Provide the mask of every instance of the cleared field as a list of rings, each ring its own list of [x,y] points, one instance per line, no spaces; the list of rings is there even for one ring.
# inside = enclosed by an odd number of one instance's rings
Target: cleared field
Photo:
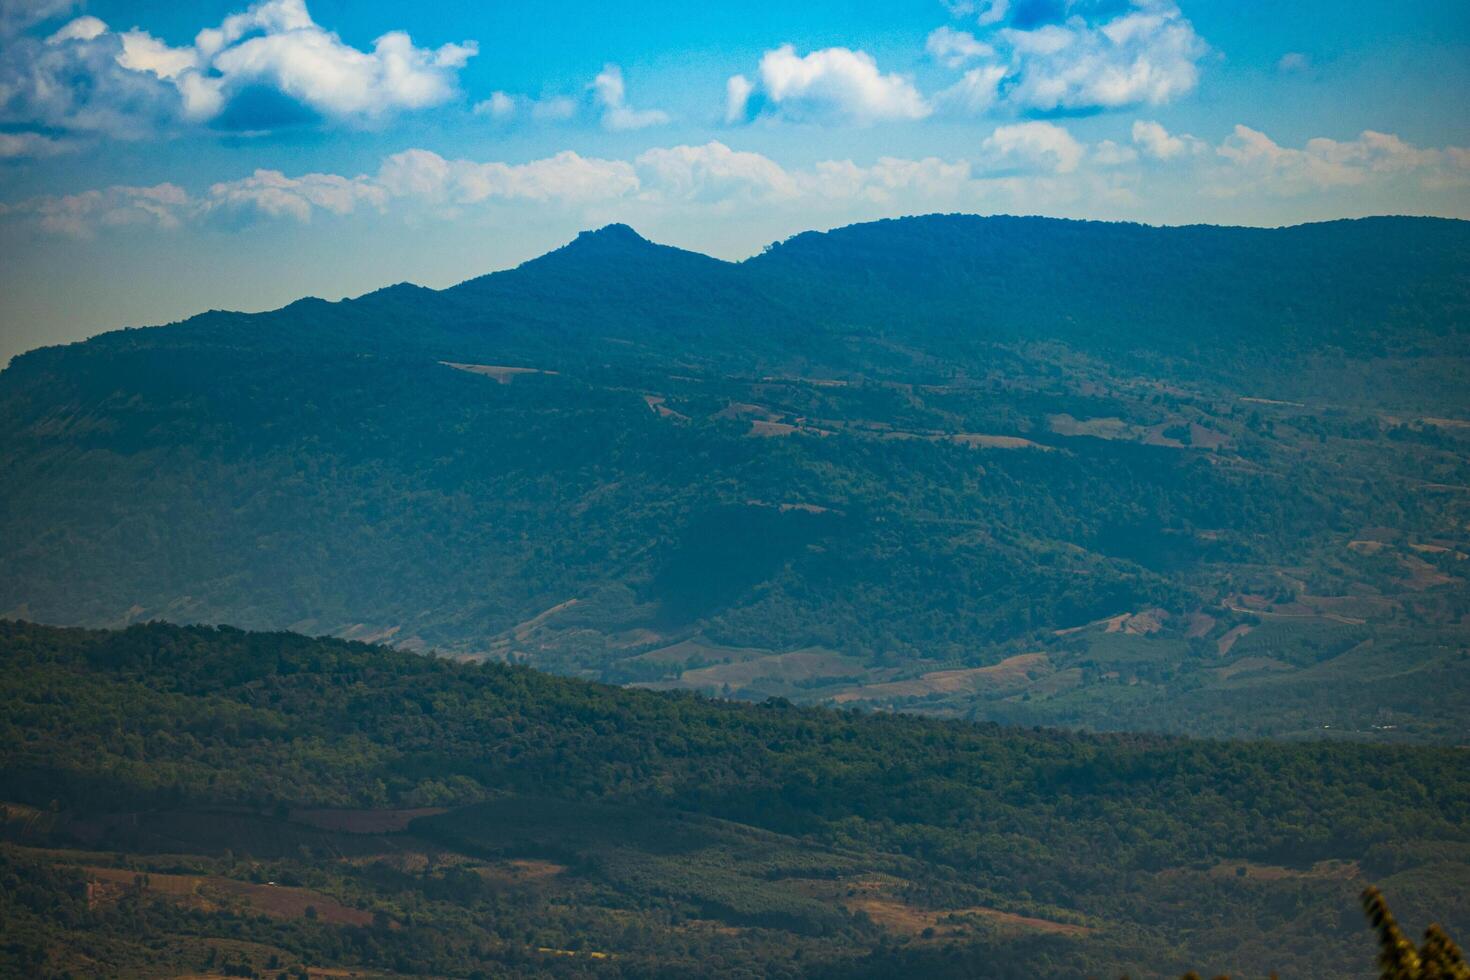
[[[517,377],[522,375],[537,374],[555,375],[559,372],[523,367],[475,364],[441,361],[440,364],[453,369],[492,378],[502,385],[510,384]]]
[[[704,664],[728,662],[743,662],[771,656],[773,651],[761,648],[723,646],[690,639],[651,651],[629,659],[635,661],[663,664],[671,666],[683,666],[695,663]]]
[[[927,909],[906,901],[892,893],[904,883],[888,876],[872,876],[861,879],[830,882],[802,882],[802,890],[811,895],[833,901],[848,911],[863,913],[876,925],[888,932],[911,939],[936,942],[966,937],[975,934],[977,924],[982,923],[1015,933],[1042,933],[1067,936],[1086,936],[1094,930],[1084,926],[1017,914],[990,907],[978,906],[950,909]]]
[[[308,917],[308,908],[317,919],[333,924],[362,926],[370,924],[374,918],[370,912],[345,906],[328,895],[305,888],[252,883],[214,876],[190,876],[141,872],[125,869],[84,866],[80,869],[92,883],[89,893],[89,904],[104,904],[115,901],[131,890],[139,890],[208,908],[220,905],[242,905],[253,911],[276,918],[289,919]]]
[[[677,682],[677,686],[700,689],[728,685],[738,688],[765,679],[793,682],[824,678],[841,678],[864,674],[869,670],[861,662],[844,657],[833,651],[815,647],[782,654],[775,654],[735,663],[717,665],[686,671]]]
[[[1216,641],[1217,654],[1222,657],[1228,655],[1236,643],[1244,636],[1252,631],[1254,627],[1248,624],[1242,624],[1234,627]]]
[[[1046,653],[1029,653],[1010,657],[997,664],[985,667],[937,671],[924,674],[915,679],[868,685],[837,693],[832,699],[835,703],[850,703],[854,701],[927,696],[937,694],[971,693],[986,689],[996,691],[1027,686],[1040,675],[1050,674],[1050,662]]]

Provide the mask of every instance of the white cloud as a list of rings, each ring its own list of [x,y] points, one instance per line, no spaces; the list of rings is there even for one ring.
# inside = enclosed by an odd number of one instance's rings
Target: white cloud
[[[472,110],[475,115],[487,115],[494,119],[502,121],[511,118],[516,113],[516,100],[508,94],[502,91],[493,91],[489,98],[475,104]]]
[[[1055,122],[1027,121],[998,127],[981,143],[973,159],[883,157],[867,165],[839,158],[797,168],[719,142],[651,148],[629,160],[590,158],[571,151],[521,163],[449,159],[426,149],[412,149],[386,157],[375,173],[352,176],[317,173],[293,176],[272,168],[214,184],[194,197],[173,183],[147,187],[114,187],[0,205],[0,214],[54,233],[87,236],[109,227],[142,226],[165,230],[225,216],[303,222],[334,216],[461,219],[487,208],[509,224],[552,212],[584,221],[720,218],[750,214],[800,216],[803,224],[937,210],[1024,210],[1098,217],[1151,217],[1142,193],[1177,216],[1167,196],[1273,199],[1305,195],[1358,195],[1348,201],[1414,200],[1447,202],[1452,213],[1463,213],[1463,190],[1470,185],[1470,147],[1421,148],[1390,134],[1368,131],[1351,140],[1312,139],[1300,147],[1284,147],[1260,132],[1240,125],[1216,147],[1141,120],[1133,145],[1109,139],[1086,145]],[[1163,153],[1172,162],[1167,171],[1145,164]],[[1219,216],[1236,221],[1237,205]]]
[[[203,31],[195,47],[224,78],[227,91],[261,84],[272,87],[326,117],[375,118],[402,109],[420,109],[445,102],[456,93],[455,73],[478,51],[475,43],[446,44],[434,50],[416,47],[407,33],[393,30],[375,39],[371,53],[346,46],[336,35],[312,24],[301,0],[269,0],[252,8],[250,25],[265,31],[231,43],[236,31],[224,31],[220,38]],[[213,50],[220,39],[226,46]]]
[[[930,33],[926,41],[926,53],[935,60],[951,68],[957,68],[977,58],[989,58],[994,56],[995,51],[993,47],[979,40],[969,32],[955,30],[946,26],[941,26]]]
[[[5,0],[0,5],[0,37],[13,36],[35,25],[71,12],[77,5],[77,0]]]
[[[978,24],[986,26],[999,22],[1005,18],[1009,12],[1010,0],[949,0],[945,3],[954,17],[967,17],[974,16]]]
[[[1137,104],[1162,104],[1193,90],[1198,80],[1198,62],[1208,50],[1189,22],[1172,4],[1160,4],[1129,12],[1100,24],[1090,24],[1075,16],[1062,25],[1047,25],[1031,30],[1004,29],[999,33],[1013,51],[1010,98],[1018,107],[1043,111],[1117,108]]]
[[[1065,4],[1066,14],[1050,22],[1037,22],[1029,15],[1023,26],[997,26],[1014,12],[1008,3],[951,5],[957,17],[978,13],[981,26],[996,25],[982,38],[946,26],[932,32],[926,45],[931,55],[953,69],[970,66],[965,78],[941,94],[939,101],[951,109],[982,113],[1002,104],[1020,112],[1081,112],[1169,102],[1193,90],[1198,83],[1198,64],[1209,49],[1172,0],[1134,0],[1123,12],[1099,19],[1088,18],[1085,4]]]
[[[1236,196],[1243,193],[1260,192],[1276,196],[1289,196],[1354,187],[1409,177],[1426,191],[1470,187],[1470,148],[1425,149],[1413,146],[1394,135],[1365,130],[1353,141],[1312,138],[1300,149],[1282,146],[1261,132],[1239,124],[1215,152],[1224,166],[1211,172],[1208,190],[1218,196]]]
[[[999,102],[1001,97],[1000,87],[1008,71],[1004,65],[988,65],[967,70],[959,81],[939,93],[935,102],[948,109],[971,115],[983,114]]]
[[[726,102],[725,121],[730,124],[744,121],[747,117],[749,103],[756,87],[746,76],[737,74],[728,79],[726,85]]]
[[[390,196],[417,200],[439,206],[461,206],[496,200],[525,200],[546,203],[574,204],[615,199],[635,192],[640,185],[633,167],[629,162],[584,157],[568,150],[547,158],[522,164],[448,160],[428,150],[415,149],[389,156],[378,173],[377,182]]]
[[[1182,156],[1204,152],[1207,144],[1188,134],[1172,135],[1159,123],[1154,121],[1137,120],[1132,124],[1131,137],[1133,142],[1145,156],[1162,161],[1173,160]]]
[[[1089,156],[1089,160],[1096,165],[1106,167],[1114,167],[1135,162],[1138,158],[1138,151],[1132,147],[1119,144],[1111,140],[1103,140],[1094,145]]]
[[[645,187],[654,188],[661,197],[689,201],[739,201],[790,198],[800,193],[797,182],[790,174],[772,160],[760,154],[735,151],[717,140],[701,146],[686,145],[651,149],[641,154],[636,161]]]
[[[70,40],[91,40],[107,32],[108,28],[105,22],[94,16],[86,15],[78,17],[64,25],[46,38],[47,44],[55,44]]]
[[[297,177],[289,177],[277,170],[258,169],[249,177],[210,186],[206,210],[225,208],[236,210],[253,209],[273,217],[290,216],[302,222],[309,221],[314,210],[320,209],[341,215],[353,213],[359,204],[366,204],[382,209],[388,194],[383,187],[363,177],[349,178],[332,174],[312,173]]]
[[[607,64],[590,85],[595,102],[601,110],[601,120],[604,128],[617,131],[641,129],[669,122],[669,116],[661,110],[638,110],[627,104],[624,81],[621,70],[617,65]]]
[[[980,185],[974,182],[972,165],[965,160],[947,161],[933,157],[916,160],[886,157],[866,168],[849,161],[826,161],[817,164],[811,173],[802,175],[801,181],[807,194],[834,202],[860,201],[889,206],[901,201],[912,202],[912,207],[921,208],[937,201],[959,202],[979,200],[983,193]]]
[[[595,119],[603,128],[614,131],[637,130],[669,122],[670,116],[661,110],[635,108],[628,103],[625,82],[620,67],[608,63],[586,86],[579,100],[563,95],[550,95],[538,99],[496,91],[489,98],[475,105],[473,111],[502,122],[526,118],[538,123],[560,123],[578,118]]]
[[[72,151],[77,148],[75,144],[67,141],[54,139],[41,134],[28,132],[0,133],[0,160],[47,157]]]
[[[117,186],[67,195],[36,198],[3,208],[5,213],[32,216],[43,230],[78,238],[92,238],[100,228],[115,228],[133,225],[145,225],[167,230],[178,228],[187,216],[190,200],[183,188],[170,183],[163,183],[150,187]]]
[[[886,121],[923,119],[933,110],[908,78],[898,74],[883,74],[872,57],[864,52],[840,47],[826,48],[800,57],[790,44],[764,53],[754,83],[743,76],[733,76],[727,84],[727,118],[735,120],[765,113],[799,121],[841,120],[862,125]]]
[[[123,48],[117,62],[125,68],[135,71],[148,72],[162,79],[174,79],[187,71],[199,69],[200,59],[192,48],[173,48],[143,31],[133,30],[120,35]]]
[[[1017,163],[1046,166],[1059,175],[1076,171],[1087,150],[1065,128],[1048,122],[1032,121],[998,127],[982,144],[982,149],[999,163],[1013,165]]]
[[[239,104],[239,97],[263,90],[274,91],[302,108],[294,112],[294,122],[309,114],[332,120],[375,120],[396,112],[436,106],[456,96],[458,72],[477,51],[474,41],[420,49],[403,31],[387,31],[366,51],[352,47],[313,21],[303,0],[264,0],[198,33],[193,44],[174,48],[141,28],[116,33],[95,16],[79,16],[42,40],[22,35],[0,50],[0,123],[136,138],[172,124],[207,121],[230,128],[268,129],[292,121],[278,109]],[[47,9],[62,10],[72,5],[49,4]]]

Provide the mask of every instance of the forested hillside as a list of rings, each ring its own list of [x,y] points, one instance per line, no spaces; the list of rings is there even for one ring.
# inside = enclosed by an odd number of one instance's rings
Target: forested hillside
[[[798,236],[738,265],[652,244],[616,225],[518,267],[438,292],[402,285],[336,304],[308,299],[260,316],[214,312],[163,328],[123,331],[18,357],[0,376],[0,615],[106,627],[161,618],[367,639],[619,683],[1033,724],[1222,735],[1459,742],[1470,736],[1466,663],[1470,488],[1470,224],[1388,217],[1281,229],[1164,228],[1041,219],[925,216]]]
[[[308,967],[350,968],[366,975],[708,976],[712,975],[1157,976],[1201,968],[1234,974],[1340,978],[1373,975],[1374,942],[1355,901],[1366,880],[1381,884],[1408,930],[1436,918],[1459,936],[1470,927],[1470,784],[1464,748],[1241,743],[1035,731],[794,706],[778,699],[755,705],[608,687],[499,664],[470,664],[333,640],[158,625],[101,633],[0,622],[0,837],[0,973],[33,976],[139,976],[196,971],[299,975]]]

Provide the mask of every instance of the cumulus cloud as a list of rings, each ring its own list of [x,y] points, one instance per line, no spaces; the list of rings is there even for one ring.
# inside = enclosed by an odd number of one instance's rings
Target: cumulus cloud
[[[1048,122],[1033,121],[998,127],[983,143],[981,148],[1001,165],[1042,165],[1059,175],[1076,171],[1085,154],[1085,147],[1064,128]]]
[[[1188,134],[1172,135],[1159,123],[1153,121],[1135,120],[1131,132],[1132,141],[1144,155],[1155,160],[1168,161],[1185,155],[1203,152],[1207,148],[1205,143]]]
[[[421,49],[402,31],[389,31],[375,40],[368,51],[352,47],[313,20],[303,0],[264,0],[198,33],[192,45],[174,47],[141,29],[116,32],[94,15],[75,18],[43,39],[25,35],[14,38],[0,54],[0,123],[126,137],[144,136],[172,123],[206,123],[225,128],[263,129],[308,119],[371,121],[396,112],[422,109],[443,103],[457,94],[457,73],[478,50],[472,41]],[[16,20],[7,12],[5,24],[36,23],[35,9],[64,10],[72,5],[30,2],[31,14]]]
[[[1372,181],[1412,175],[1428,190],[1470,186],[1470,151],[1465,148],[1427,149],[1414,146],[1394,135],[1367,130],[1350,142],[1314,137],[1300,149],[1282,146],[1262,132],[1237,124],[1232,133],[1215,151],[1225,166],[1211,173],[1210,193],[1229,197],[1256,190],[1281,197],[1362,185]]]
[[[483,115],[501,121],[507,120],[514,116],[517,108],[516,99],[504,91],[496,91],[491,93],[490,97],[475,104],[472,110],[475,115]]]
[[[3,208],[3,213],[33,217],[42,230],[79,238],[92,238],[99,229],[143,225],[168,230],[178,228],[188,216],[191,200],[184,189],[172,183],[163,183],[150,187],[117,186],[67,195],[36,198]]]
[[[716,140],[701,146],[686,145],[650,149],[636,158],[642,186],[655,188],[663,197],[686,201],[731,201],[740,202],[795,197],[800,191],[797,182],[786,170],[769,158],[756,153],[736,151]]]
[[[1195,89],[1198,81],[1198,64],[1209,49],[1172,0],[1134,0],[1122,3],[1002,3],[950,5],[956,16],[972,16],[990,32],[981,37],[945,26],[932,33],[926,45],[931,55],[951,68],[966,68],[967,76],[944,93],[939,101],[951,108],[980,113],[1002,104],[1022,113],[1089,112],[1145,104],[1164,104]],[[967,97],[967,93],[984,92],[984,97]]]
[[[254,210],[273,217],[290,216],[302,222],[309,221],[314,210],[320,209],[341,215],[353,213],[360,204],[368,204],[381,210],[387,199],[387,192],[381,185],[362,177],[350,178],[332,174],[312,173],[299,177],[289,177],[277,170],[257,169],[251,176],[233,181],[216,183],[210,187],[208,199],[202,209]]]
[[[615,199],[635,192],[639,185],[633,166],[628,162],[584,157],[572,151],[563,151],[551,157],[520,164],[447,159],[431,151],[416,149],[389,156],[382,166],[375,182],[394,198],[412,199],[442,207],[454,207],[496,200],[522,200],[543,203],[577,204]]]
[[[923,119],[933,110],[906,76],[882,72],[870,54],[841,47],[826,48],[802,56],[789,44],[764,53],[754,80],[734,75],[727,84],[727,118],[734,122],[765,114],[800,121],[842,120],[862,125],[888,121]]]

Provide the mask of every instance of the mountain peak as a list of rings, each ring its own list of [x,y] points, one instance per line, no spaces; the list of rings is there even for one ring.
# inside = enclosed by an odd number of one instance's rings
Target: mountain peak
[[[612,223],[594,230],[585,230],[579,233],[576,241],[590,242],[595,241],[611,243],[622,243],[648,245],[653,244],[640,235],[629,225],[622,223]]]

